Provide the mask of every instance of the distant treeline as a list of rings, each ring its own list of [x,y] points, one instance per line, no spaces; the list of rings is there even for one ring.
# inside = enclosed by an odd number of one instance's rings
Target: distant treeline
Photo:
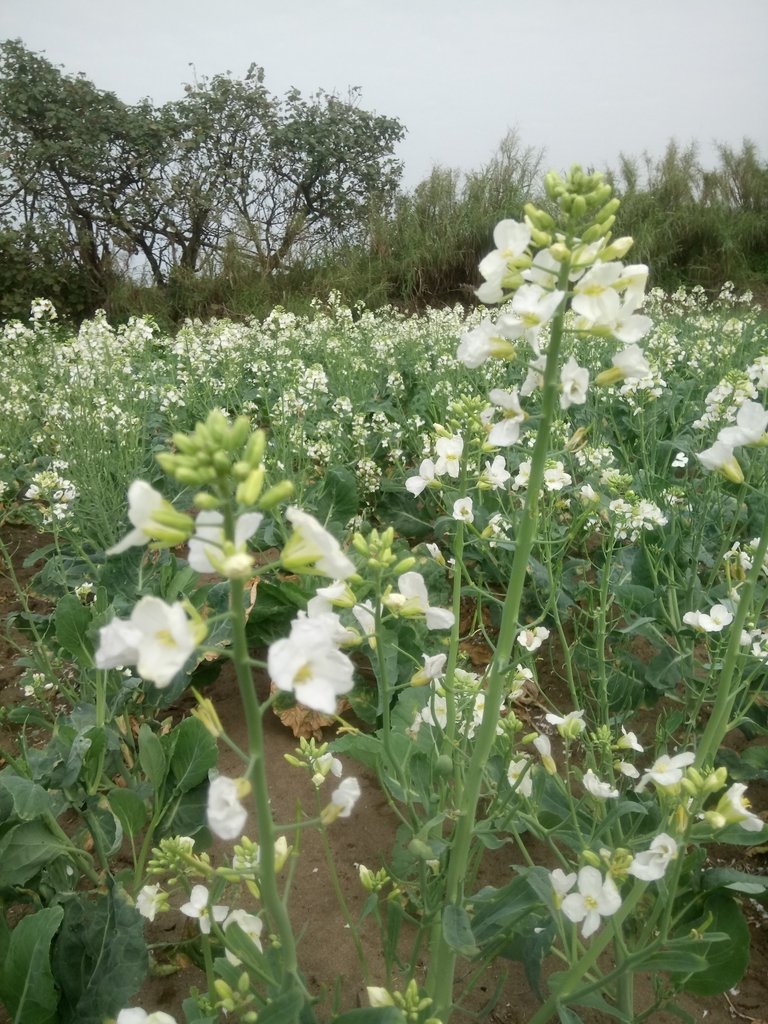
[[[186,317],[264,315],[277,304],[299,311],[334,288],[348,302],[374,307],[390,303],[406,309],[472,300],[478,261],[489,249],[494,223],[505,217],[521,218],[527,200],[542,204],[543,154],[523,145],[515,132],[508,134],[487,166],[468,173],[438,167],[411,191],[404,191],[394,149],[406,130],[397,120],[361,110],[357,93],[343,98],[321,91],[306,99],[297,90],[277,98],[267,91],[262,70],[254,65],[242,81],[225,74],[186,86],[183,98],[156,108],[149,100],[130,106],[80,76],[69,76],[18,41],[0,45],[0,318],[26,318],[33,297],[51,298],[62,315],[77,321],[103,307],[114,321],[143,312],[168,327]],[[632,260],[650,264],[652,284],[671,289],[683,284],[717,290],[727,280],[768,300],[768,164],[747,139],[738,150],[721,144],[715,169],[703,168],[695,146],[670,142],[662,158],[621,156],[609,175],[622,202],[613,234],[635,237]]]

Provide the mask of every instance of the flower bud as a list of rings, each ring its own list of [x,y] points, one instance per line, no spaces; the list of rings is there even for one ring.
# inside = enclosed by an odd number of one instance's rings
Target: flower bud
[[[192,687],[192,691],[198,703],[197,707],[192,709],[192,715],[199,719],[211,735],[217,738],[224,734],[224,729],[212,701],[208,698],[203,697]]]
[[[236,499],[239,504],[247,506],[253,505],[257,502],[263,486],[265,477],[265,470],[263,464],[257,468],[250,470],[247,477],[239,484],[236,490]]]
[[[265,511],[269,510],[278,504],[289,499],[294,494],[294,486],[290,481],[286,480],[275,485],[268,489],[258,502],[259,508]]]
[[[583,850],[581,859],[589,865],[598,868],[602,868],[602,862],[599,855],[590,850]]]
[[[565,244],[561,242],[558,242],[549,247],[549,254],[558,262],[564,262],[570,258],[571,252]]]
[[[726,766],[721,766],[705,777],[703,788],[703,793],[706,797],[720,790],[726,785],[728,775]]]
[[[205,491],[200,491],[193,497],[193,502],[196,507],[201,510],[215,510],[221,507],[222,501],[214,495]]]
[[[615,240],[602,250],[599,257],[601,261],[606,262],[623,258],[629,250],[633,244],[633,239],[627,235]]]
[[[392,570],[394,575],[398,576],[412,569],[417,563],[417,558],[410,556],[403,559],[394,566]]]
[[[361,884],[366,891],[373,892],[376,887],[376,883],[374,873],[363,864],[359,864],[358,869],[359,877]]]
[[[266,449],[266,433],[262,430],[256,430],[250,437],[246,446],[243,457],[254,468],[258,467],[261,463]]]
[[[571,217],[576,220],[580,220],[584,218],[587,212],[587,205],[586,198],[581,195],[575,195],[571,205],[570,213]]]
[[[422,840],[415,836],[409,843],[408,846],[409,851],[421,860],[428,860],[433,858],[434,852],[430,846]]]
[[[232,464],[232,475],[239,480],[245,480],[250,474],[252,470],[250,463],[247,460],[241,459]]]
[[[197,448],[194,438],[182,432],[175,432],[172,436],[172,443],[181,453],[188,455],[194,454]]]
[[[368,986],[366,990],[369,1001],[371,1007],[376,1008],[381,1008],[390,1006],[394,1006],[394,999],[386,989],[382,987],[372,986]]]
[[[250,421],[247,416],[242,415],[237,417],[229,429],[223,441],[223,445],[228,451],[233,452],[242,446],[246,441],[250,433],[251,426]]]

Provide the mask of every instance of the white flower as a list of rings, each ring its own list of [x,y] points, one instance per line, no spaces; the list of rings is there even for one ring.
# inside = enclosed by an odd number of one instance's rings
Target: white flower
[[[376,625],[374,609],[369,599],[361,604],[357,604],[353,606],[352,613],[360,626],[366,638],[375,638]]]
[[[268,652],[268,670],[271,678],[279,689],[294,693],[297,701],[309,708],[328,714],[335,714],[337,696],[349,692],[355,683],[353,678],[354,666],[347,656],[334,646],[323,619],[301,618],[294,620],[289,637],[277,641],[270,646]]]
[[[155,1011],[149,1015],[143,1008],[128,1008],[120,1011],[116,1020],[116,1024],[177,1024],[176,1019],[163,1011]]]
[[[697,458],[704,468],[711,471],[719,471],[728,479],[735,483],[741,483],[744,479],[743,473],[739,464],[734,455],[732,447],[719,440],[717,440],[711,447],[697,454]]]
[[[718,604],[711,607],[709,614],[697,611],[685,613],[682,621],[696,630],[705,633],[720,632],[733,621],[733,614],[723,604]]]
[[[504,219],[497,224],[493,234],[495,249],[483,258],[479,265],[479,270],[486,282],[476,293],[481,302],[488,304],[499,302],[503,299],[503,281],[510,271],[510,261],[514,267],[514,262],[525,253],[531,239],[531,228],[526,224],[510,219]]]
[[[636,854],[628,870],[631,875],[643,881],[656,881],[663,877],[670,862],[678,857],[678,849],[676,841],[666,833],[661,833],[652,840],[649,850]]]
[[[435,444],[435,451],[437,458],[435,465],[435,475],[440,476],[446,474],[455,479],[459,476],[461,459],[464,444],[461,435],[454,435],[450,437],[439,437]]]
[[[624,378],[633,378],[642,379],[649,375],[651,371],[650,367],[641,349],[634,343],[626,347],[616,354],[612,359],[613,366],[619,370]]]
[[[140,546],[149,542],[154,535],[154,527],[153,514],[170,505],[161,494],[144,481],[135,479],[128,489],[128,501],[129,505],[128,518],[134,528],[120,541],[105,551],[108,556],[121,553],[132,546]]]
[[[488,444],[497,447],[510,447],[518,442],[520,433],[520,421],[513,418],[505,417],[493,425],[488,434],[487,440]]]
[[[518,468],[518,472],[512,484],[512,489],[515,490],[526,488],[529,481],[532,464],[530,460],[528,460],[521,463]]]
[[[214,834],[223,840],[232,840],[242,836],[248,813],[238,799],[242,794],[242,787],[238,781],[219,775],[210,782],[207,801],[207,819],[209,827]]]
[[[224,541],[223,514],[214,510],[199,512],[195,522],[195,533],[189,542],[188,563],[198,573],[212,573],[218,571],[210,559],[220,563],[222,555],[222,546]],[[244,547],[246,542],[258,529],[263,519],[262,513],[246,513],[238,518],[235,527],[234,543],[239,552]]]
[[[95,655],[95,663],[97,668],[102,669],[120,668],[126,665],[135,665],[139,655],[139,648],[142,638],[141,632],[128,620],[124,620],[117,617],[99,630],[99,645]]]
[[[545,357],[539,357],[530,364],[527,375],[520,389],[520,394],[525,397],[529,396],[538,388],[542,388],[544,380],[542,371],[545,369],[546,361]]]
[[[418,475],[408,477],[405,482],[405,486],[408,491],[416,497],[431,483],[435,480],[435,464],[432,459],[426,459],[421,462]]]
[[[136,897],[136,908],[142,916],[146,918],[150,921],[154,921],[156,914],[164,910],[168,909],[167,902],[167,894],[162,891],[159,884],[143,886]]]
[[[638,752],[644,752],[644,747],[640,744],[636,735],[633,731],[627,732],[622,724],[621,731],[622,735],[618,739],[616,745],[618,749],[634,750]]]
[[[619,761],[614,764],[615,766],[620,773],[626,777],[636,779],[640,777],[640,771],[632,764],[625,761]]]
[[[618,798],[619,791],[606,782],[600,780],[592,770],[588,769],[583,776],[582,781],[585,789],[594,797],[598,799],[603,800]]]
[[[405,602],[391,604],[391,608],[399,610],[401,614],[425,614],[427,629],[451,629],[454,623],[454,614],[449,610],[430,606],[425,581],[419,572],[411,571],[401,575],[398,580],[398,587],[401,596],[405,598]]]
[[[584,720],[584,710],[575,710],[562,717],[549,712],[545,716],[545,720],[549,723],[556,726],[558,732],[563,738],[574,739],[583,732],[586,727]]]
[[[458,499],[454,502],[452,516],[455,520],[468,523],[472,523],[474,518],[473,511],[473,500],[469,497],[463,497]]]
[[[99,631],[100,643],[95,655],[95,666],[102,669],[134,664],[140,676],[161,688],[168,685],[194,652],[200,639],[198,629],[187,616],[182,604],[178,602],[170,605],[155,597],[145,596],[135,606],[128,621],[115,619]]]
[[[544,471],[544,485],[549,492],[558,491],[572,483],[572,478],[565,470],[562,462],[558,461],[553,464],[546,467]]]
[[[241,909],[235,909],[230,912],[223,924],[224,934],[232,924],[236,924],[254,944],[258,950],[262,950],[261,934],[263,929],[263,922],[260,918]],[[227,959],[237,967],[242,962],[226,947],[225,954]]]
[[[517,793],[524,797],[529,798],[532,794],[533,781],[530,769],[531,762],[527,756],[519,759],[511,761],[508,767],[507,774],[507,778],[510,785]]]
[[[569,920],[575,923],[583,922],[581,933],[584,938],[588,938],[599,928],[602,918],[612,916],[621,907],[621,898],[614,882],[609,876],[604,879],[600,871],[593,866],[584,866],[578,872],[578,891],[564,896],[561,906],[562,912]]]
[[[344,818],[350,817],[351,813],[361,794],[361,789],[357,779],[353,777],[343,779],[331,797],[331,803],[336,807],[340,808],[336,816]]]
[[[502,327],[490,320],[486,320],[472,330],[462,335],[456,354],[456,359],[469,369],[476,369],[491,357],[510,358],[515,355],[515,345],[513,341],[504,336]]]
[[[215,922],[222,922],[227,916],[229,908],[221,905],[214,905],[209,909],[209,892],[206,886],[199,884],[192,887],[189,901],[180,907],[180,911],[187,916],[198,919],[201,932],[206,935],[211,933],[211,914]]]
[[[497,325],[506,336],[511,338],[524,337],[531,347],[535,355],[539,356],[539,348],[537,338],[539,330],[553,317],[565,293],[557,290],[548,293],[536,284],[527,284],[518,288],[510,304],[511,312],[500,315]]]
[[[289,507],[286,516],[294,528],[293,533],[284,547],[281,558],[283,565],[290,569],[305,570],[312,564],[317,571],[334,579],[344,580],[355,572],[355,567],[351,560],[343,553],[337,539],[321,526],[313,516],[295,507]]]
[[[486,461],[485,468],[480,478],[480,485],[484,483],[491,489],[497,489],[503,487],[506,482],[510,479],[511,475],[506,468],[504,456],[499,455],[494,458],[493,463]]]
[[[573,872],[566,874],[562,869],[558,868],[550,872],[550,881],[554,892],[553,901],[557,909],[561,907],[562,901],[566,894],[570,892],[577,879],[577,873]]]
[[[572,355],[561,370],[561,384],[560,407],[566,409],[573,405],[585,404],[589,382],[589,373],[587,369],[580,367]]]
[[[683,777],[682,769],[694,763],[696,755],[692,752],[686,752],[674,756],[664,755],[660,756],[649,769],[646,769],[640,782],[636,788],[636,792],[642,792],[650,781],[662,788],[672,787],[680,783]]]
[[[447,724],[447,700],[445,696],[432,690],[427,704],[420,711],[416,721],[419,726],[422,722],[431,726],[438,726],[444,729]]]
[[[715,814],[719,815],[722,819],[722,827],[732,824],[737,824],[747,831],[754,832],[762,831],[765,824],[762,819],[751,811],[749,801],[744,794],[747,788],[745,784],[734,783],[721,798],[715,810]]]
[[[446,654],[442,653],[430,656],[423,654],[424,666],[411,677],[410,684],[413,686],[420,686],[438,679],[443,673],[447,658]]]
[[[554,775],[557,771],[556,765],[551,755],[551,743],[549,739],[546,735],[540,734],[533,739],[533,745],[541,757],[543,767],[549,774]]]
[[[678,452],[675,456],[671,464],[672,468],[685,468],[688,464],[689,460],[687,455],[683,452]]]
[[[546,627],[538,626],[531,629],[525,629],[520,632],[517,637],[517,642],[529,652],[533,652],[539,649],[542,645],[543,641],[549,637],[550,632]]]
[[[765,436],[768,425],[768,412],[760,403],[747,399],[738,409],[735,426],[721,429],[718,435],[718,441],[733,448],[743,445],[752,445],[760,443]]]

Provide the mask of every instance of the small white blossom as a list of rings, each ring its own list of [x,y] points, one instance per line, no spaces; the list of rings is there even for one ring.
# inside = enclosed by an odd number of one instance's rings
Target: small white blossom
[[[584,938],[588,938],[600,927],[601,919],[613,915],[621,907],[621,897],[610,875],[604,879],[597,867],[585,866],[578,873],[578,891],[567,895],[562,899],[561,909],[564,915],[571,921],[575,923],[583,922],[581,933]]]
[[[242,836],[247,816],[247,811],[240,802],[242,791],[242,780],[235,780],[219,775],[210,782],[207,801],[207,819],[209,827],[214,834],[223,840],[232,840]]]

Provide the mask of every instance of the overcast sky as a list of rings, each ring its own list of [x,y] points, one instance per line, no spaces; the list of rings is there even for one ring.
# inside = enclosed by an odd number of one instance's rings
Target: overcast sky
[[[435,164],[473,170],[488,161],[507,129],[517,127],[524,145],[546,148],[546,164],[562,170],[574,162],[599,167],[614,164],[619,152],[660,154],[671,136],[682,142],[698,141],[705,164],[713,164],[715,140],[739,146],[745,136],[757,142],[764,159],[768,157],[768,0],[635,0],[630,4],[599,0],[218,0],[0,0],[0,37],[17,38],[69,72],[83,72],[100,88],[112,90],[127,103],[149,95],[157,104],[182,96],[184,82],[226,71],[242,78],[252,61],[265,67],[267,88],[279,94],[294,86],[306,93],[320,88],[345,93],[350,86],[362,87],[362,106],[401,119],[409,132],[398,153],[405,163],[405,183],[414,185]]]

